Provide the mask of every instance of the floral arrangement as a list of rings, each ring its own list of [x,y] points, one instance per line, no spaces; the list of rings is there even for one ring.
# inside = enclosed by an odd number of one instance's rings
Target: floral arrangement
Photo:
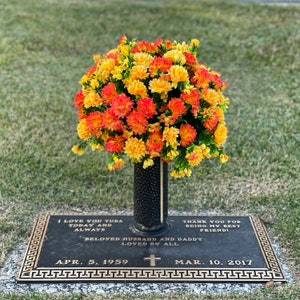
[[[173,162],[172,177],[190,176],[193,168],[203,160],[212,157],[218,157],[221,163],[227,162],[228,156],[223,151],[223,145],[227,137],[227,129],[224,118],[224,114],[229,104],[229,100],[222,94],[227,84],[221,80],[219,73],[198,62],[196,50],[199,45],[199,41],[193,38],[189,44],[160,39],[153,42],[129,40],[123,35],[117,47],[103,55],[95,54],[94,59],[95,64],[85,73],[79,82],[81,88],[75,96],[74,103],[78,110],[79,122],[77,130],[81,142],[72,148],[73,152],[82,154],[86,146],[90,146],[93,150],[105,150],[109,153],[108,170],[114,170],[124,165],[124,156],[127,155],[133,163],[143,163],[144,168],[151,166],[155,157],[159,157],[166,162]]]

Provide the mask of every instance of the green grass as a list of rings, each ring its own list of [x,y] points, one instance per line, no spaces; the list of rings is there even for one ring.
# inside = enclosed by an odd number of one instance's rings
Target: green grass
[[[132,164],[114,174],[107,171],[105,156],[90,152],[80,158],[69,151],[76,141],[77,116],[71,100],[79,88],[78,81],[87,67],[92,64],[92,54],[98,52],[102,53],[116,46],[120,36],[124,33],[130,38],[153,40],[160,37],[181,41],[198,38],[202,41],[198,54],[199,60],[220,71],[229,85],[227,92],[231,105],[226,118],[229,129],[229,137],[225,147],[231,158],[228,163],[222,166],[213,161],[205,162],[196,170],[191,178],[181,180],[169,179],[170,209],[191,211],[200,214],[202,210],[210,209],[226,214],[259,214],[267,223],[267,228],[281,246],[285,260],[295,272],[295,284],[257,291],[247,295],[223,296],[235,299],[296,299],[300,289],[300,251],[299,247],[300,231],[300,110],[299,83],[300,7],[261,6],[254,4],[241,4],[218,1],[190,1],[86,0],[46,0],[8,1],[0,0],[0,105],[0,264],[4,262],[5,256],[18,242],[27,240],[35,218],[41,211],[66,212],[72,210],[90,212],[98,210],[132,208]],[[29,295],[23,297],[11,294],[5,296],[9,299],[45,299],[46,295]],[[84,299],[79,295],[75,295],[73,299]]]

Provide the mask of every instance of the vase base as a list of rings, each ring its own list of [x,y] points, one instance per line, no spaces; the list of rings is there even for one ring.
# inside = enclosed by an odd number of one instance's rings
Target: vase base
[[[168,232],[170,231],[171,227],[172,227],[170,222],[167,221],[162,224],[158,226],[154,226],[149,228],[135,222],[133,222],[129,225],[129,229],[130,229],[132,233],[138,236],[149,237],[156,237],[163,236]]]

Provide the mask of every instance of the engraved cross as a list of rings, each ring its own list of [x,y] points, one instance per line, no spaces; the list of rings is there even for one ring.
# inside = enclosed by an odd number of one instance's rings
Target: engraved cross
[[[150,265],[151,267],[155,267],[156,265],[156,260],[161,260],[161,258],[159,257],[155,257],[154,253],[153,255],[152,253],[149,257],[145,257],[144,260],[148,260],[150,261]]]

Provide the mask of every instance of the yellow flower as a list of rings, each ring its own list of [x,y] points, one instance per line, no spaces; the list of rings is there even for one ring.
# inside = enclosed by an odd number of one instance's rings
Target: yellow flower
[[[89,138],[90,134],[90,132],[89,132],[87,124],[86,119],[81,119],[77,127],[77,131],[79,138],[83,140],[87,140]]]
[[[80,148],[78,145],[74,145],[72,148],[72,150],[75,154],[82,155],[84,153],[84,149]]]
[[[166,142],[166,146],[170,146],[169,145],[176,148],[178,144],[177,139],[177,138],[179,134],[179,129],[178,129],[174,127],[167,127],[165,128],[164,128],[162,140]]]
[[[219,107],[218,106],[215,110],[216,113],[219,121],[223,121],[224,119],[224,114],[223,110]]]
[[[103,80],[109,79],[108,78],[115,66],[115,60],[111,58],[110,58],[103,60],[99,66],[99,77]]]
[[[184,82],[188,80],[188,73],[186,69],[182,66],[175,65],[171,67],[169,73],[170,71],[171,80],[173,83],[175,87],[176,87],[179,82]]]
[[[157,78],[156,78],[152,80],[151,80],[149,85],[149,89],[150,89],[152,93],[157,93],[161,94],[169,92],[172,88],[171,84],[168,81]]]
[[[164,57],[174,63],[178,63],[182,65],[185,64],[186,60],[184,54],[179,50],[173,49],[175,50],[171,50],[165,53],[163,56]]]
[[[146,159],[143,164],[143,168],[145,169],[149,167],[149,166],[153,166],[154,164],[154,163],[153,159],[149,158],[150,159]]]
[[[146,154],[146,148],[145,143],[141,140],[137,138],[133,137],[130,137],[126,142],[125,144],[124,151],[134,163],[140,162],[145,154]]]
[[[189,45],[184,42],[180,43],[178,43],[175,47],[175,49],[180,50],[178,51],[184,52],[188,51],[188,49]]]
[[[186,168],[185,169],[177,171],[175,170],[173,170],[170,174],[172,177],[179,178],[186,176],[188,177],[191,176],[192,171],[190,170],[192,169]]]
[[[130,72],[130,78],[133,80],[140,80],[144,79],[148,77],[147,68],[141,65],[136,65],[138,66],[133,66]]]
[[[94,89],[98,88],[99,86],[99,81],[98,80],[94,78],[94,80],[93,78],[90,82],[90,86]]]
[[[119,44],[118,49],[122,55],[127,56],[128,56],[129,52],[130,52],[129,45],[120,45]]]
[[[198,47],[200,45],[200,41],[197,39],[192,39],[190,45],[193,47]]]
[[[83,75],[80,81],[79,82],[80,85],[82,85],[88,82],[89,78],[87,75]]]
[[[219,98],[220,96],[218,92],[213,89],[208,89],[205,91],[203,91],[202,96],[206,102],[210,104],[212,106],[216,106],[219,102]]]
[[[102,100],[100,96],[96,92],[92,91],[88,91],[88,92],[85,96],[84,100],[84,104],[85,108],[88,108],[93,106],[95,107],[101,105],[103,101]]]
[[[129,93],[132,95],[140,96],[142,98],[146,98],[148,96],[147,91],[147,89],[143,82],[142,82],[138,80],[134,80],[129,83],[127,88]]]
[[[135,53],[133,57],[136,64],[137,65],[147,67],[149,66],[153,59],[153,58],[150,54],[141,52],[137,53]]]
[[[97,150],[100,151],[104,150],[104,146],[98,143],[91,143],[90,146],[93,151]]]
[[[174,160],[175,157],[179,155],[179,153],[176,149],[172,149],[174,150],[171,150],[165,154],[167,155],[164,156],[164,158],[166,161],[170,161]]]
[[[221,145],[222,144],[226,141],[227,135],[228,130],[225,124],[225,122],[220,122],[217,127],[214,133],[214,140],[217,144]]]
[[[228,161],[229,157],[227,155],[223,154],[221,154],[219,158],[220,162],[222,163],[226,163]]]

